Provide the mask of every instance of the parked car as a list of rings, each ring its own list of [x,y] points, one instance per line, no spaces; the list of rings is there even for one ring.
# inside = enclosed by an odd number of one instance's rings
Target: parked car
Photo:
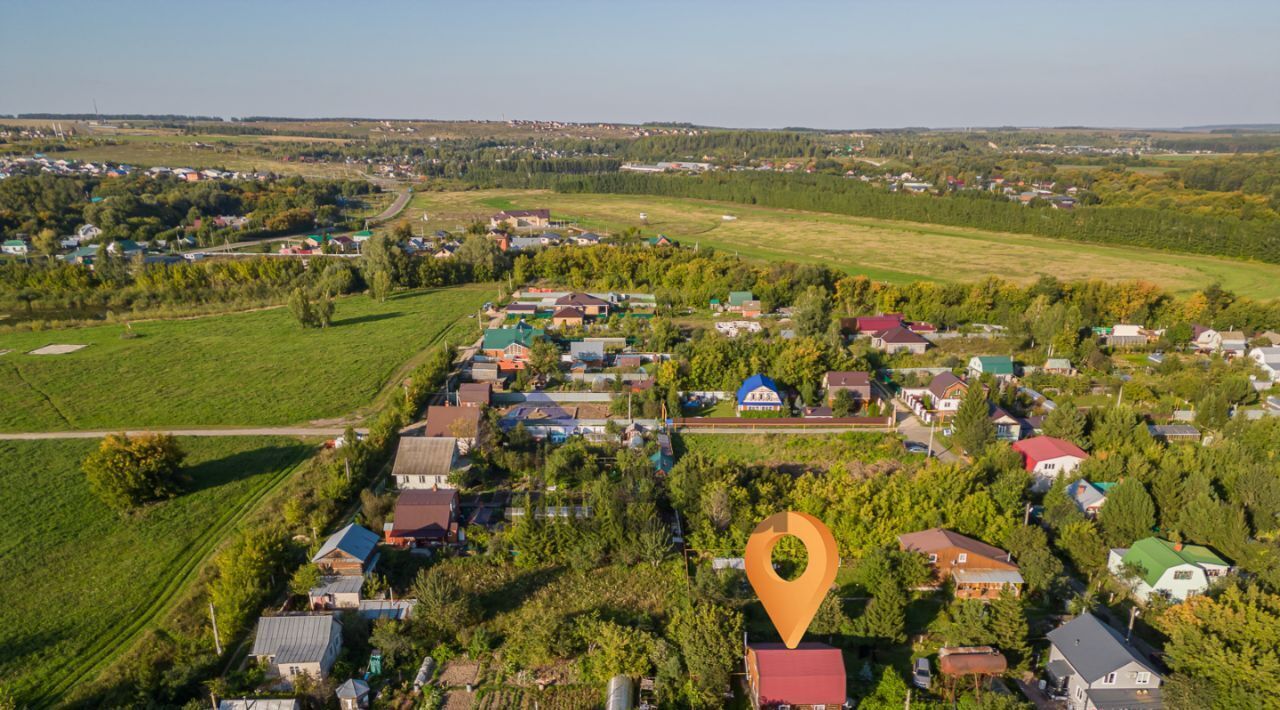
[[[909,453],[918,454],[928,454],[929,450],[927,446],[918,442],[905,442],[904,446],[906,451]]]
[[[912,681],[915,686],[922,689],[930,689],[932,679],[930,663],[928,658],[923,657],[916,660],[913,672]]]

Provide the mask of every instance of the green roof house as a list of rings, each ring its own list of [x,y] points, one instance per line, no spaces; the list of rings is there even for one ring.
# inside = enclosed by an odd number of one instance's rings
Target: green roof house
[[[27,254],[29,250],[27,243],[21,239],[9,239],[4,241],[0,248],[0,252],[7,254],[22,255]]]
[[[751,291],[730,291],[728,298],[728,306],[731,308],[740,308],[749,301],[755,300]]]
[[[373,234],[372,230],[364,230],[356,232],[352,235],[353,241],[362,242],[372,238]]]
[[[531,347],[534,340],[544,336],[545,330],[532,327],[522,323],[513,328],[486,329],[483,339],[482,350],[488,355],[496,357],[503,357],[518,360],[527,359]]]
[[[1232,570],[1231,565],[1207,547],[1173,542],[1154,537],[1148,537],[1136,542],[1129,548],[1115,548],[1110,551],[1108,566],[1113,574],[1124,576],[1126,566],[1131,565],[1141,570],[1139,578],[1132,583],[1135,594],[1144,601],[1156,594],[1177,601],[1205,592],[1211,583]]]
[[[1000,379],[1008,379],[1016,376],[1014,362],[1010,356],[973,356],[968,363],[968,372],[971,377],[976,378],[988,373]]]

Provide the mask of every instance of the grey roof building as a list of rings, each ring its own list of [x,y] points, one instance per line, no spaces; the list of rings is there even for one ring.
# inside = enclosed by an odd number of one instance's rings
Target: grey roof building
[[[359,708],[365,708],[369,706],[369,699],[370,687],[363,679],[354,678],[346,681],[334,691],[339,701],[339,705],[342,710],[355,710]]]
[[[260,617],[255,635],[251,655],[268,664],[270,673],[288,679],[296,675],[305,674],[324,679],[337,657],[342,644],[342,627],[336,618],[330,614]]]
[[[1065,697],[1070,710],[1112,710],[1163,707],[1159,691],[1163,680],[1151,664],[1123,639],[1120,633],[1091,614],[1086,613],[1062,625],[1047,635],[1051,645],[1047,669],[1052,690]]]
[[[447,480],[456,463],[457,447],[458,442],[455,437],[402,436],[399,441],[392,473],[392,478],[400,489],[425,489],[449,487]],[[476,411],[469,408],[455,408],[461,411]]]
[[[379,535],[357,524],[349,524],[328,538],[312,558],[312,562],[332,573],[361,574],[370,570],[376,562]]]

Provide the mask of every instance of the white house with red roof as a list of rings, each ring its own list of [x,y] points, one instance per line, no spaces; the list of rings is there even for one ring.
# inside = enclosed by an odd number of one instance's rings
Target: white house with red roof
[[[753,643],[746,646],[745,665],[751,702],[753,710],[784,708],[826,708],[831,709],[843,707],[847,699],[845,667],[841,651],[825,644],[813,642],[802,642],[793,650],[780,643]]]
[[[1047,490],[1057,477],[1074,471],[1089,455],[1071,442],[1053,437],[1039,436],[1016,442],[1012,448],[1023,456],[1026,470],[1032,473],[1035,479],[1033,487],[1040,491]]]

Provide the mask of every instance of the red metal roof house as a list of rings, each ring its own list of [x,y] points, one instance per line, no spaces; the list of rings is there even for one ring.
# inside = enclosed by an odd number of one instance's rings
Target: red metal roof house
[[[1040,490],[1046,490],[1057,477],[1075,470],[1081,462],[1089,457],[1087,453],[1071,442],[1049,436],[1039,436],[1016,442],[1012,448],[1023,456],[1026,470],[1032,473],[1035,478],[1035,487]]]
[[[760,710],[789,706],[794,710],[819,707],[841,708],[847,700],[845,664],[840,650],[820,643],[806,642],[791,650],[781,643],[756,643],[747,645],[745,661],[749,691],[753,709]]]
[[[859,317],[855,319],[855,332],[859,334],[869,334],[886,331],[896,328],[902,327],[904,324],[901,314],[883,314],[885,315]]]

